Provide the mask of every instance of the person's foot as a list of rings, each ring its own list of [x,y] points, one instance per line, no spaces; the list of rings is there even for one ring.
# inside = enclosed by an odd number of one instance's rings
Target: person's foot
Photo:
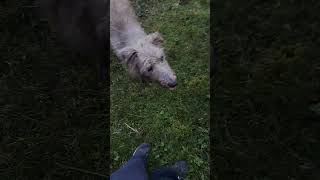
[[[172,165],[168,166],[160,168],[161,169],[155,170],[152,174],[152,179],[163,180],[182,180],[186,177],[188,169],[187,164],[185,161],[177,161]]]
[[[188,170],[188,166],[186,161],[178,161],[176,162],[175,162],[174,166],[173,164],[171,168],[173,168],[177,173],[177,177],[178,175],[177,179],[182,179],[186,177]]]
[[[142,143],[144,144],[139,145],[136,149],[133,154],[133,158],[134,157],[146,158],[148,155],[150,151],[151,147],[151,145],[146,143]]]

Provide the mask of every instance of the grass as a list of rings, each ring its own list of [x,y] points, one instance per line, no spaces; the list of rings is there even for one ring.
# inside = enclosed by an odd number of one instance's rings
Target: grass
[[[66,179],[89,180],[102,179],[103,175],[108,174],[108,132],[104,102],[108,101],[107,94],[98,87],[94,75],[96,70],[94,62],[90,63],[85,59],[71,55],[57,40],[54,34],[50,32],[46,22],[41,22],[34,12],[37,8],[32,6],[32,0],[19,1],[15,0],[7,0],[0,3],[0,143],[0,180],[23,179],[52,179]],[[130,81],[123,68],[113,59],[111,70],[111,102],[111,141],[112,149],[111,154],[113,171],[119,167],[129,158],[136,146],[143,142],[150,142],[153,146],[150,162],[150,169],[179,160],[187,160],[190,165],[189,179],[207,179],[209,171],[208,159],[209,125],[209,74],[208,70],[209,46],[209,10],[207,1],[195,1],[182,7],[174,1],[148,1],[148,4],[137,0],[137,8],[147,32],[158,30],[163,34],[168,58],[173,69],[177,72],[179,84],[176,92],[169,92],[157,86],[147,86],[144,96],[140,96],[138,84]],[[127,125],[138,130],[139,134],[132,131]]]
[[[214,32],[214,58],[219,61],[220,72],[210,81],[214,87],[214,101],[211,112],[214,121],[210,129],[214,138],[213,159],[214,175],[219,179],[254,179],[258,180],[281,179],[319,179],[319,132],[320,98],[319,43],[320,32],[318,11],[319,1],[280,1],[276,0],[260,3],[256,0],[244,1],[215,1],[212,28]],[[84,60],[71,57],[48,31],[48,27],[33,14],[33,9],[22,7],[31,5],[31,1],[5,0],[0,3],[0,180],[75,179],[102,179],[100,175],[107,174],[108,167],[106,146],[108,130],[103,111],[99,103],[107,99],[96,86],[92,76],[96,70]],[[177,92],[169,92],[157,86],[148,86],[144,96],[139,95],[138,84],[131,82],[125,74],[125,70],[114,60],[112,64],[111,105],[111,148],[112,170],[118,169],[129,158],[136,146],[143,142],[150,142],[153,146],[150,162],[150,170],[182,158],[190,163],[190,172],[188,179],[208,179],[209,168],[208,157],[209,128],[208,113],[209,91],[208,80],[209,23],[208,0],[193,1],[183,6],[177,5],[177,1],[136,0],[136,7],[145,27],[148,32],[159,30],[166,40],[166,50],[171,65],[177,72],[179,83]],[[136,129],[139,133],[132,131],[127,125]]]
[[[305,3],[301,1],[271,1],[258,3],[258,1],[216,1],[213,5],[215,12],[213,17],[214,47],[215,52],[214,59],[219,61],[220,72],[213,78],[214,101],[211,112],[214,120],[213,133],[215,144],[213,148],[215,157],[213,166],[217,179],[254,179],[258,180],[281,179],[319,179],[319,131],[320,73],[319,52],[320,32],[318,12],[319,2],[313,2]]]
[[[209,1],[193,1],[186,5],[180,5],[175,1],[170,0],[152,1],[136,0],[134,5],[145,29],[149,32],[159,31],[163,36],[165,40],[165,48],[168,60],[172,68],[176,71],[178,79],[178,86],[176,92],[171,92],[156,85],[147,86],[143,95],[140,95],[139,84],[131,81],[128,77],[125,70],[118,62],[116,58],[112,57],[111,74],[111,157],[112,163],[110,168],[114,171],[126,162],[133,152],[136,147],[143,142],[151,143],[152,147],[149,166],[152,169],[171,163],[177,160],[184,160],[188,161],[190,168],[188,179],[209,179],[209,173],[209,58]],[[136,132],[130,128],[136,129]]]
[[[70,55],[61,44],[57,42],[54,34],[48,32],[47,22],[42,22],[35,13],[36,8],[30,7],[33,1],[22,1],[8,0],[0,3],[0,100],[0,180],[7,180],[48,179],[55,180],[67,179],[88,180],[102,179],[100,175],[107,174],[108,166],[107,158],[108,152],[107,146],[108,142],[107,136],[108,132],[105,109],[105,104],[108,100],[107,94],[98,87],[94,75],[96,70],[94,64],[90,64],[87,60]]]

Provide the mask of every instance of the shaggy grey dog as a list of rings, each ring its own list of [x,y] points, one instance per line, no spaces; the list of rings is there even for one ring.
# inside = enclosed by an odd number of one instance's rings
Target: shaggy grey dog
[[[104,67],[107,55],[106,51],[108,44],[107,40],[110,32],[111,45],[120,62],[126,66],[130,76],[143,82],[151,81],[158,82],[163,86],[173,90],[177,86],[176,76],[166,60],[165,54],[162,46],[163,40],[159,33],[146,34],[138,21],[134,11],[128,0],[39,0],[41,8],[47,16],[52,27],[57,31],[61,38],[71,49],[90,56],[96,56],[100,61],[100,66]],[[107,8],[110,1],[110,9]]]
[[[163,42],[161,35],[157,32],[147,35],[138,21],[134,11],[128,0],[110,0],[110,23],[111,45],[119,59],[128,67],[128,70],[131,77],[145,81],[154,81],[159,82],[162,86],[167,87],[171,90],[175,89],[177,83],[175,74],[167,62],[164,51],[162,46]]]

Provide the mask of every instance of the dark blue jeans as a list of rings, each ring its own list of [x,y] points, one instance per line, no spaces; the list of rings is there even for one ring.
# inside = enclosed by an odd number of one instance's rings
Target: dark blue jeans
[[[147,170],[147,162],[145,159],[137,157],[132,157],[124,166],[112,174],[111,175],[111,180],[149,180]],[[151,180],[159,180],[163,179],[170,180],[178,180],[177,176],[177,172],[176,172],[170,168],[163,168],[156,170],[151,173]]]

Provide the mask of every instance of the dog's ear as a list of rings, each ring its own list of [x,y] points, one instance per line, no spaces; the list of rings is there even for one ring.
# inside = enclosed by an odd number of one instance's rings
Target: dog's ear
[[[130,47],[128,47],[120,50],[117,54],[118,57],[121,61],[121,63],[126,65],[128,69],[128,72],[132,78],[139,78],[140,76],[140,70],[139,61],[136,60],[138,57],[137,51],[134,49]]]
[[[157,46],[162,46],[163,42],[164,42],[164,40],[159,32],[156,32],[148,35],[150,39],[151,43]]]
[[[130,63],[130,61],[131,61],[136,57],[137,53],[137,51],[135,49],[131,48],[123,48],[119,53],[118,51],[118,56],[121,60],[127,62],[125,63]]]

